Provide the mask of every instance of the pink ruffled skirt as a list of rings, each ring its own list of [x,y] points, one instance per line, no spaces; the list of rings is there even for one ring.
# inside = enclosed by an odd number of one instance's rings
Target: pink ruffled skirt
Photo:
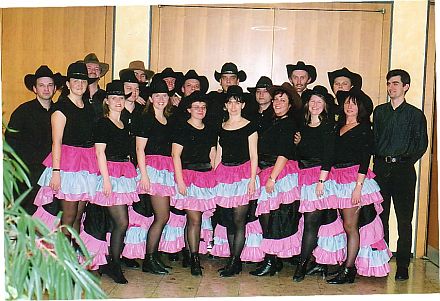
[[[140,178],[141,178],[139,169],[137,171],[138,175],[136,179],[138,181],[137,190],[138,194],[145,194],[161,196],[173,196],[175,192],[174,170],[172,158],[168,156],[154,155],[146,155],[145,159],[147,172],[150,182],[150,187],[149,191],[142,190],[139,184]]]

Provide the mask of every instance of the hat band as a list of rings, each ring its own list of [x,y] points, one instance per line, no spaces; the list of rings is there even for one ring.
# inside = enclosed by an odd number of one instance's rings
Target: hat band
[[[72,73],[68,76],[70,77],[77,78],[74,76],[79,76],[88,78],[88,74],[80,73]]]
[[[106,95],[114,95],[123,96],[125,95],[124,91],[110,91],[106,93],[108,94]]]
[[[231,70],[226,70],[228,71],[224,71],[220,74],[237,74],[239,73]]]
[[[257,85],[256,88],[266,88],[266,89],[271,87],[271,85],[267,84],[259,84],[261,85]]]

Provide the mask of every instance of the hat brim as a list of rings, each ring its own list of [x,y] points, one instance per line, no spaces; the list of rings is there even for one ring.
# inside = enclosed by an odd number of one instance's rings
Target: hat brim
[[[291,77],[291,73],[296,70],[303,70],[307,72],[309,76],[310,80],[311,81],[307,84],[312,84],[315,80],[316,82],[317,74],[316,69],[314,66],[310,65],[305,65],[304,69],[303,67],[299,68],[295,65],[289,64],[290,65],[286,65],[287,73],[289,79]]]
[[[132,68],[126,68],[119,71],[119,77],[120,75],[120,74],[126,71],[131,71],[140,70],[144,72],[146,76],[146,79],[149,80],[152,78],[155,73],[154,71],[146,69]]]
[[[66,81],[66,77],[61,75],[59,72],[57,72],[51,77],[53,80],[57,90],[60,90],[64,85]],[[27,89],[34,93],[33,88],[36,82],[36,79],[35,74],[27,74],[24,78],[24,83]]]
[[[104,77],[105,75],[109,70],[109,64],[101,62],[89,61],[79,60],[76,62],[87,64],[87,63],[91,63],[98,64],[100,66],[101,72],[100,77]]]
[[[341,70],[337,70],[332,72],[328,72],[328,76],[330,87],[333,91],[333,86],[334,82],[337,77],[346,77],[350,79],[351,81],[352,86],[361,89],[362,87],[362,79],[361,75],[358,74],[350,71]]]
[[[214,72],[214,76],[217,82],[221,82],[220,81],[222,74],[233,74],[237,75],[239,82],[244,82],[247,78],[247,77],[246,73],[242,70],[239,70],[237,74],[233,73],[220,73],[216,71]]]
[[[178,82],[176,79],[175,90],[175,91],[179,96],[183,97],[184,96],[182,90],[182,88],[186,80],[190,79],[194,79],[199,81],[200,85],[200,91],[205,94],[208,91],[209,87],[209,82],[206,76],[199,76],[196,78],[197,77],[183,78],[185,77],[179,78]]]

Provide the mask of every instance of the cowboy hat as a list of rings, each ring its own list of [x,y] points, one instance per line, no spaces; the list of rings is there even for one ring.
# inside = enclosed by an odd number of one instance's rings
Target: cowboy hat
[[[357,86],[360,90],[362,87],[362,78],[359,74],[352,72],[348,69],[345,67],[341,68],[343,69],[338,69],[331,72],[328,72],[328,77],[331,89],[333,86],[334,82],[337,77],[346,77],[350,79],[351,81],[352,86]]]
[[[129,94],[125,94],[123,81],[119,80],[113,80],[113,81],[107,84],[106,87],[106,94],[107,96],[111,95],[124,96],[125,98],[129,98],[130,97],[132,93],[130,92]]]
[[[102,77],[108,72],[109,68],[109,64],[101,62],[100,62],[95,53],[90,53],[85,56],[84,60],[80,61],[76,61],[79,62],[81,62],[86,64],[89,63],[94,63],[99,65],[101,70],[101,77]]]
[[[139,82],[133,70],[126,69],[119,71],[120,80],[124,83],[138,83],[139,85]]]
[[[317,76],[316,68],[312,65],[307,65],[302,61],[298,61],[296,65],[290,64],[286,65],[287,72],[288,78],[290,78],[293,71],[298,70],[303,70],[307,72],[310,78],[311,79],[309,84],[313,83],[316,80]]]
[[[204,76],[198,75],[196,71],[192,69],[191,68],[184,76],[177,79],[176,80],[175,87],[176,93],[177,93],[181,96],[183,96],[181,91],[183,86],[184,85],[186,80],[193,79],[198,80],[200,84],[200,90],[204,93],[206,93],[209,87],[209,83],[207,78]]]
[[[268,77],[264,76],[261,76],[259,80],[257,82],[255,87],[248,87],[247,90],[251,93],[255,94],[257,88],[265,88],[267,89],[273,86],[272,80]]]
[[[90,84],[96,81],[96,78],[89,78],[88,75],[87,67],[86,67],[85,63],[80,62],[76,62],[69,65],[67,70],[66,81],[67,81],[71,78],[84,80],[88,80],[88,84]]]
[[[35,74],[29,74],[25,75],[24,79],[24,83],[27,89],[33,92],[33,87],[35,86],[36,82],[37,79],[43,77],[48,77],[52,78],[57,89],[61,89],[64,84],[65,80],[65,77],[64,77],[58,72],[54,74],[51,70],[47,65],[41,65],[35,72]]]
[[[316,95],[322,98],[328,106],[334,105],[334,98],[328,91],[325,87],[320,85],[316,85],[313,89],[308,89],[304,91],[302,95],[302,99],[304,100],[304,104],[310,101],[310,98],[314,95]]]
[[[230,62],[226,62],[222,67],[220,73],[216,71],[215,71],[214,75],[215,79],[219,82],[223,74],[235,74],[240,82],[244,82],[245,81],[247,77],[246,73],[242,70],[238,71],[238,70],[237,66],[234,63]]]
[[[268,88],[268,91],[272,98],[273,99],[278,92],[283,92],[287,94],[289,98],[289,103],[296,108],[300,108],[302,105],[301,97],[299,95],[291,84],[287,82],[284,82],[281,86],[275,85],[271,86],[273,87]]]
[[[137,60],[129,63],[129,67],[118,72],[121,78],[121,72],[124,72],[128,70],[133,70],[131,71],[139,70],[143,71],[145,75],[147,80],[151,79],[155,73],[154,71],[150,70],[145,68],[144,62],[139,60]]]

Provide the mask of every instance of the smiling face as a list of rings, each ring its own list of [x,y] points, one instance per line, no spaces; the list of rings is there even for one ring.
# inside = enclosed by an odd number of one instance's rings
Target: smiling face
[[[99,64],[95,63],[86,63],[86,65],[88,73],[89,78],[100,78],[101,74],[101,69]]]
[[[184,96],[188,96],[195,91],[201,90],[200,89],[200,84],[199,80],[195,79],[187,79],[184,83],[181,89]]]
[[[350,98],[350,97],[346,99],[344,103],[344,112],[346,116],[347,119],[351,117],[357,119],[358,113],[358,105],[354,102],[352,98]]]
[[[308,105],[310,114],[313,116],[318,116],[324,111],[325,107],[325,102],[320,96],[316,95],[312,95],[310,98]]]
[[[85,92],[88,86],[88,84],[87,80],[71,78],[66,82],[66,84],[70,91],[73,95],[82,96]]]
[[[405,95],[406,91],[408,91],[409,87],[408,83],[404,85],[401,79],[400,75],[396,76],[394,76],[387,80],[387,92],[391,100],[392,99],[403,99]]]
[[[343,76],[341,76],[335,78],[332,89],[335,95],[336,95],[337,91],[348,91],[351,89],[352,85],[351,79],[347,77]]]
[[[151,97],[150,96],[150,101],[152,104],[155,111],[163,111],[169,102],[169,98],[170,98],[167,93],[153,93]]]
[[[120,112],[124,109],[125,97],[121,95],[108,95],[108,96],[105,100],[105,102],[107,105],[109,109],[109,112]]]
[[[276,116],[284,116],[289,110],[291,106],[289,102],[289,99],[286,93],[282,92],[275,95],[273,101],[273,105],[274,111]]]

